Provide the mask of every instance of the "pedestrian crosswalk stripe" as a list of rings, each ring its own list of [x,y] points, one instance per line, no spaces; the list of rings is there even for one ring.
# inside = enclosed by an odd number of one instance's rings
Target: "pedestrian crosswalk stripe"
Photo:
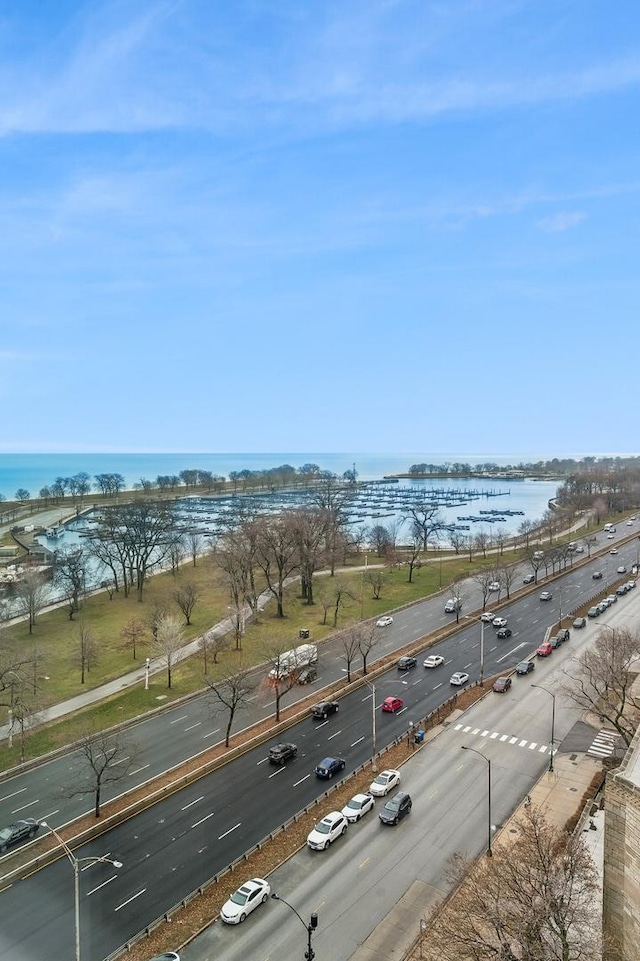
[[[540,745],[536,742],[530,742],[525,739],[521,739],[516,735],[502,734],[496,731],[492,732],[478,728],[471,729],[469,725],[458,724],[454,725],[454,730],[459,731],[466,734],[470,732],[474,735],[478,735],[491,740],[498,740],[503,743],[508,741],[509,745],[523,748],[527,748],[534,752],[537,748],[538,753],[556,753],[556,749],[552,751],[549,745]]]
[[[618,732],[614,732],[606,730],[599,731],[586,753],[598,757],[607,757],[614,753],[617,746],[617,742],[620,736]]]

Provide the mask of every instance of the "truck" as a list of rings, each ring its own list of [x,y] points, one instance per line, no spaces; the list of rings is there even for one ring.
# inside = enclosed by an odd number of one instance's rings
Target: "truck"
[[[317,663],[318,657],[318,653],[317,646],[312,644],[303,644],[282,653],[278,656],[273,658],[273,667],[269,673],[269,678],[274,681],[283,679],[288,676],[294,671],[299,671]]]

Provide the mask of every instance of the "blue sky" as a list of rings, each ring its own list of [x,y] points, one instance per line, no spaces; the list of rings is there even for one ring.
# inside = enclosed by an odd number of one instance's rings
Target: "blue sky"
[[[640,218],[640,6],[633,0],[208,0],[55,1],[4,0],[0,12],[0,286],[1,290],[0,391],[3,413],[0,450],[351,451],[636,451]]]

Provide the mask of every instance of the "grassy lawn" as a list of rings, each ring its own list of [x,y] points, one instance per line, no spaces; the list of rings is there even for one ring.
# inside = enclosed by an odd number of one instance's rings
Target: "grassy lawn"
[[[49,706],[118,677],[143,663],[147,656],[153,656],[150,629],[138,645],[136,661],[129,650],[123,649],[122,629],[132,615],[147,626],[155,606],[162,603],[170,612],[182,617],[173,595],[180,586],[191,581],[200,595],[189,626],[184,629],[185,642],[196,637],[227,616],[228,593],[217,581],[215,569],[207,558],[200,559],[196,567],[184,565],[175,575],[169,572],[152,577],[146,586],[142,604],[133,596],[114,595],[112,601],[106,593],[90,597],[72,622],[65,608],[38,617],[32,636],[24,623],[10,628],[14,644],[27,651],[35,646],[40,653],[37,671],[40,706]],[[363,618],[375,617],[429,595],[465,576],[491,565],[494,561],[453,555],[439,562],[424,564],[414,571],[413,583],[409,584],[407,566],[386,572],[380,599],[374,599],[371,586],[360,571],[340,572],[334,579],[322,574],[315,578],[315,605],[309,606],[299,598],[297,584],[286,590],[284,619],[274,617],[275,605],[270,602],[257,621],[248,623],[240,651],[234,650],[234,640],[220,655],[216,666],[209,656],[208,673],[212,678],[236,664],[253,665],[265,661],[265,648],[270,644],[296,646],[299,628],[308,628],[312,640],[318,642],[334,631],[332,609],[328,612],[326,625],[322,596],[332,597],[336,579],[345,583],[351,596],[339,613],[337,630]],[[151,675],[148,692],[140,685],[66,719],[38,728],[22,742],[16,733],[12,751],[2,752],[0,770],[19,762],[23,747],[25,758],[36,757],[71,741],[90,725],[102,728],[133,718],[164,703],[204,688],[204,665],[199,654],[176,665],[172,672],[172,689],[167,689],[166,671]],[[82,624],[90,629],[99,645],[99,657],[82,686],[78,661],[79,631]],[[505,558],[516,560],[518,555],[511,552]]]

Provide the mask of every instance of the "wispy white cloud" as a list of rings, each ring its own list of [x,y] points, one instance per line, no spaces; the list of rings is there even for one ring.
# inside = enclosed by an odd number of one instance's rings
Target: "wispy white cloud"
[[[543,218],[537,222],[537,226],[546,231],[551,232],[563,232],[569,230],[578,226],[587,219],[587,214],[582,211],[561,211],[551,216]]]
[[[564,69],[542,71],[535,57],[523,58],[522,64],[498,55],[494,62],[456,54],[456,44],[467,53],[473,24],[486,31],[486,21],[513,16],[514,2],[489,5],[471,0],[441,4],[400,3],[383,0],[303,8],[289,4],[279,11],[244,5],[232,26],[215,5],[190,5],[171,0],[153,3],[113,4],[84,8],[84,17],[69,24],[52,40],[50,52],[34,51],[32,57],[13,66],[5,63],[0,78],[0,133],[42,133],[133,132],[178,129],[203,129],[225,134],[245,129],[332,130],[372,124],[421,123],[452,115],[499,111],[588,98],[640,85],[640,57],[626,54],[601,62],[588,59]],[[269,32],[269,43],[262,43],[262,32]]]

